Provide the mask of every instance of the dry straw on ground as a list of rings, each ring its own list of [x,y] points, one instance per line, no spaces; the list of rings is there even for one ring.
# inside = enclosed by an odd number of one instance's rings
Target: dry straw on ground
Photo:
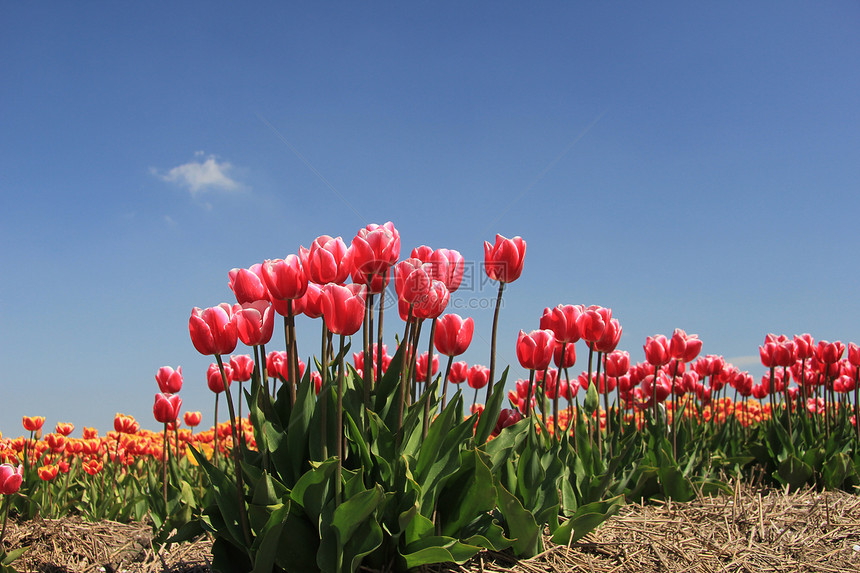
[[[590,535],[569,547],[547,544],[547,550],[534,558],[518,561],[509,554],[484,552],[464,565],[425,566],[424,573],[553,573],[579,571],[592,573],[693,572],[860,572],[860,496],[839,492],[818,492],[809,490],[789,494],[779,491],[764,492],[738,487],[733,496],[703,498],[691,503],[629,504]],[[15,564],[20,571],[65,572],[208,573],[210,542],[205,539],[154,552],[149,542],[149,529],[143,524],[89,523],[73,518],[60,520],[35,520],[20,524],[11,523],[7,536],[7,548],[30,544],[31,549]]]

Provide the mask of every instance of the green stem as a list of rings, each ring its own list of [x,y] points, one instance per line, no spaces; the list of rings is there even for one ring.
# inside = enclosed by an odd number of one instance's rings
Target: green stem
[[[426,369],[425,394],[424,413],[424,417],[422,425],[422,439],[426,438],[429,424],[430,408],[430,397],[429,388],[432,376],[432,366],[433,348],[435,332],[437,321],[436,317],[432,320],[429,340],[428,359]]]
[[[376,352],[377,356],[377,361],[376,365],[377,371],[376,381],[380,381],[382,377],[383,373],[383,319],[385,288],[383,287],[380,293],[377,332],[377,348]]]
[[[337,403],[336,418],[338,422],[336,425],[337,430],[336,453],[337,458],[336,467],[335,494],[335,501],[336,507],[340,505],[342,500],[342,470],[343,448],[343,397],[344,359],[345,335],[341,335],[340,340],[340,348],[338,365],[337,386]]]
[[[452,368],[453,360],[454,356],[449,356],[446,368],[445,375],[443,383],[442,396],[441,409],[444,410],[447,401],[446,396],[450,372]]]
[[[494,311],[494,316],[491,339],[491,350],[490,363],[489,380],[487,386],[487,390],[485,404],[489,403],[493,391],[495,371],[496,353],[497,330],[499,313],[503,291],[506,283],[500,282],[498,294]]]
[[[246,506],[244,496],[244,488],[242,466],[242,454],[239,442],[235,421],[235,412],[231,395],[227,381],[222,359],[219,354],[214,354],[220,371],[227,400],[233,444],[231,451],[233,455],[237,497],[239,507],[240,521],[246,545],[249,548],[252,542],[249,526]]]
[[[535,389],[534,387],[535,375],[535,369],[530,369],[529,383],[524,410],[524,416],[527,417],[531,414],[531,405],[533,393]]]
[[[328,400],[330,392],[326,389],[328,380],[328,331],[324,318],[321,318],[322,322],[321,361],[322,359],[321,372],[321,384],[320,393],[318,397],[320,412],[320,427],[322,442],[322,456],[323,460],[328,459],[327,436],[327,418]]]

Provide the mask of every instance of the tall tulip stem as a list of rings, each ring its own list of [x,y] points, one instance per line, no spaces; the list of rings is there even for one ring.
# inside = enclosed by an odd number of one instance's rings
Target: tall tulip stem
[[[526,399],[526,402],[524,408],[524,416],[528,416],[532,413],[531,410],[531,405],[533,397],[533,393],[535,390],[535,370],[530,368],[529,383]]]
[[[162,470],[163,486],[163,499],[165,511],[167,510],[167,497],[168,475],[167,467],[169,462],[170,452],[168,441],[168,429],[167,424],[165,421],[163,431]]]
[[[558,407],[560,388],[562,377],[562,371],[564,363],[566,346],[566,342],[561,342],[561,351],[553,400],[553,430],[555,438],[559,438],[560,425],[558,421]],[[531,386],[531,374],[530,376],[530,388]]]
[[[383,324],[385,288],[382,288],[379,299],[379,306],[377,330],[376,368],[376,379],[377,381],[381,380],[383,373]]]
[[[428,358],[426,370],[424,416],[422,427],[422,438],[426,438],[429,424],[430,410],[430,393],[428,392],[432,377],[433,348],[437,319],[433,318],[432,320],[429,341]]]
[[[320,413],[322,452],[323,461],[328,458],[327,439],[327,418],[328,400],[330,393],[327,389],[328,375],[328,331],[324,317],[321,317],[322,323],[321,358],[321,383],[320,392],[318,397]]]
[[[497,330],[499,313],[505,282],[500,281],[498,294],[494,311],[494,315],[491,339],[491,352],[490,361],[489,380],[487,386],[487,390],[485,404],[488,404],[492,393],[495,381],[495,370],[496,352]]]
[[[447,402],[446,397],[449,378],[452,367],[453,361],[454,356],[449,356],[445,372],[445,375],[443,383],[441,409],[444,410]]]
[[[338,423],[336,425],[337,431],[336,452],[337,458],[335,488],[335,500],[336,506],[340,506],[342,494],[342,470],[343,448],[343,405],[344,359],[345,335],[341,335],[340,340],[340,348],[338,365],[337,386],[337,406],[336,415]]]
[[[223,385],[227,400],[233,445],[231,449],[235,463],[234,467],[240,518],[241,525],[246,544],[249,548],[251,544],[251,539],[246,506],[244,496],[244,488],[242,468],[242,455],[237,432],[235,420],[235,411],[223,363],[222,357],[216,353],[215,356],[221,376]]]

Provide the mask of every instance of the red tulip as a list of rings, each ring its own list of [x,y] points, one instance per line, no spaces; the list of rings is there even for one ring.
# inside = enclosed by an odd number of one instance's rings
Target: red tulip
[[[173,422],[178,418],[182,400],[178,395],[174,394],[159,393],[155,395],[155,401],[153,409],[153,413],[156,421],[163,423]]]
[[[816,350],[816,356],[818,359],[826,364],[834,364],[841,358],[845,350],[845,346],[842,342],[838,341],[832,343],[823,340],[818,343]]]
[[[269,300],[269,295],[267,289],[263,281],[261,266],[260,264],[255,264],[249,269],[234,268],[229,271],[229,278],[228,285],[234,293],[239,304],[261,300]]]
[[[304,259],[302,262],[309,280],[319,285],[331,283],[341,284],[345,282],[350,273],[350,262],[347,256],[347,248],[341,237],[333,238],[326,234],[316,238],[307,252],[306,265]]]
[[[576,361],[576,356],[575,343],[563,343],[557,342],[557,343],[553,352],[553,362],[556,368],[569,368],[575,365]],[[564,364],[561,363],[562,355],[562,350],[564,350]]]
[[[184,413],[183,418],[184,422],[188,427],[192,428],[197,426],[201,423],[202,419],[202,413],[198,411],[188,411]]]
[[[171,367],[167,366],[162,366],[157,372],[155,376],[158,386],[161,392],[174,394],[181,390],[183,379],[181,371],[181,366],[175,370]]]
[[[251,379],[255,365],[253,359],[248,355],[236,355],[231,357],[229,363],[231,371],[231,377],[234,381],[241,382],[248,381]]]
[[[604,312],[598,312],[599,307],[588,307],[577,319],[577,326],[581,338],[590,343],[595,343],[602,337],[608,321]]]
[[[605,374],[610,377],[620,377],[624,375],[629,371],[630,363],[630,356],[628,352],[624,351],[614,351],[606,355]]]
[[[486,386],[489,381],[489,368],[481,365],[475,365],[468,369],[467,376],[467,381],[469,386],[474,389],[480,389]]]
[[[266,260],[262,266],[262,277],[272,300],[294,300],[302,297],[307,289],[308,281],[298,256],[291,254],[284,259]]]
[[[322,316],[322,287],[314,283],[309,283],[306,291],[302,298],[292,302],[301,301],[302,311],[305,315],[311,318],[318,318]]]
[[[267,354],[266,363],[267,376],[271,378],[276,378],[281,375],[284,379],[288,378],[288,362],[287,353],[284,351],[272,351]]]
[[[485,257],[485,271],[490,279],[506,283],[512,282],[518,278],[522,272],[526,247],[526,243],[520,236],[508,239],[497,233],[494,246],[485,241],[484,245]]]
[[[551,374],[545,375],[543,380],[545,396],[550,399],[555,400],[558,392],[558,397],[565,397],[569,395],[569,385],[568,381],[563,379],[559,381],[556,370],[550,370]]]
[[[464,272],[465,265],[465,261],[462,255],[458,251],[441,248],[433,252],[430,261],[435,267],[434,274],[434,278],[443,281],[450,292],[455,292],[461,284]]]
[[[607,321],[604,331],[600,338],[594,343],[594,349],[600,352],[609,353],[615,350],[620,340],[622,332],[622,328],[618,320],[613,318]]]
[[[235,321],[238,338],[247,346],[255,346],[268,343],[271,339],[273,334],[275,310],[270,302],[261,300],[249,303],[244,303],[235,311]]]
[[[351,335],[358,331],[362,324],[365,312],[365,286],[353,284],[342,286],[331,283],[325,286],[323,294],[323,309],[326,325],[331,332],[341,335]]]
[[[365,275],[374,274],[381,274],[398,260],[400,249],[400,236],[393,223],[388,222],[383,225],[370,224],[365,228],[360,230],[351,243],[352,254],[351,261],[354,268],[360,273]]]
[[[540,320],[540,328],[552,330],[556,339],[560,342],[571,343],[578,341],[580,338],[580,332],[577,326],[577,320],[584,311],[583,305],[559,305],[553,309],[547,308],[546,307]]]
[[[414,301],[413,314],[420,319],[431,319],[436,318],[443,313],[449,302],[450,294],[444,282],[433,279],[426,295]]]
[[[395,289],[399,298],[407,303],[412,304],[428,295],[432,286],[432,268],[431,264],[421,263],[419,259],[410,258],[397,264],[394,271]]]
[[[360,373],[364,371],[364,351],[361,351],[353,353],[353,361],[356,371]],[[378,347],[376,343],[371,344],[371,361],[372,365],[371,372],[375,380],[376,375],[377,357],[377,351]],[[382,347],[383,352],[382,361],[382,372],[385,373],[392,359],[387,352],[387,346],[383,344]]]
[[[458,314],[447,314],[438,318],[434,338],[434,343],[437,350],[442,354],[451,357],[459,355],[465,352],[470,344],[473,336],[474,328],[474,320],[470,317],[464,320]]]
[[[359,272],[354,267],[351,271],[351,276],[353,283],[362,284],[368,287],[368,292],[371,294],[379,294],[387,287],[390,281],[391,274],[390,267],[381,273],[367,275]]]
[[[859,346],[852,342],[849,342],[847,349],[847,359],[850,364],[854,366],[860,366],[860,346]]]
[[[661,366],[669,362],[670,358],[669,353],[669,343],[665,336],[661,335],[657,335],[653,337],[647,337],[644,349],[647,362],[654,366]]]
[[[207,371],[207,384],[210,390],[217,394],[225,390],[224,385],[219,368],[217,363],[211,363]],[[232,380],[232,370],[228,364],[224,364],[224,372],[227,382],[228,388]]]
[[[532,370],[545,370],[549,365],[553,358],[553,352],[556,346],[556,340],[552,330],[536,330],[527,334],[520,329],[516,346],[516,352],[519,362],[524,368]]]
[[[495,427],[492,433],[492,436],[498,436],[503,429],[513,425],[522,420],[522,415],[518,411],[511,409],[504,409],[501,410]]]
[[[811,335],[807,333],[794,336],[794,341],[796,356],[796,360],[805,360],[810,358],[814,355],[815,347],[815,343]]]
[[[208,355],[220,354],[218,355],[230,354],[235,349],[237,342],[237,333],[233,307],[225,303],[202,310],[196,306],[193,310],[189,322],[189,329],[193,345],[201,354]]]
[[[672,338],[669,343],[669,355],[672,359],[684,362],[685,363],[690,362],[696,358],[701,351],[702,343],[697,334],[687,335],[685,331],[680,329],[675,329]]]
[[[12,464],[5,463],[0,466],[0,494],[11,495],[18,491],[23,481],[23,466],[19,465],[16,469]]]
[[[416,358],[416,379],[420,381],[427,381],[427,373],[428,353],[425,352]],[[439,366],[439,356],[434,353],[432,362],[431,377],[437,374]]]
[[[40,430],[44,424],[45,418],[41,416],[23,416],[23,425],[24,429],[28,431],[33,432]]]
[[[452,363],[450,373],[448,378],[451,383],[458,384],[465,382],[468,378],[468,373],[469,369],[468,364],[464,361],[459,361]]]

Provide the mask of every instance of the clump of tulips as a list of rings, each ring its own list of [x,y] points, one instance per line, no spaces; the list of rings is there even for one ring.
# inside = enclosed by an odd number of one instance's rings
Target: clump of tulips
[[[117,414],[114,432],[74,439],[68,424],[41,438],[42,418],[23,419],[30,437],[0,443],[1,483],[18,481],[23,492],[12,506],[20,513],[76,511],[114,518],[152,517],[159,542],[179,542],[206,531],[214,537],[213,570],[356,572],[360,567],[403,571],[430,563],[463,562],[485,548],[529,557],[542,551],[544,530],[560,545],[580,539],[629,499],[656,498],[681,500],[728,490],[726,479],[754,476],[785,487],[857,488],[860,484],[859,348],[812,339],[811,335],[767,336],[759,352],[768,373],[758,382],[716,354],[702,355],[703,340],[680,329],[644,340],[645,361],[633,365],[628,351],[619,349],[623,326],[608,307],[570,303],[548,308],[510,343],[528,376],[506,392],[507,368],[499,375],[495,359],[502,292],[523,273],[526,244],[519,236],[484,243],[484,271],[497,284],[488,366],[454,360],[468,349],[474,334],[474,319],[447,312],[451,296],[461,285],[466,260],[456,250],[419,245],[401,260],[401,236],[391,222],[361,228],[348,245],[341,237],[321,236],[295,254],[228,271],[228,286],[237,302],[192,309],[188,327],[193,347],[213,360],[204,377],[215,396],[215,417],[211,430],[191,432],[201,421],[200,412],[181,412],[182,369],[160,368],[153,413],[163,432],[145,432],[132,418]],[[319,321],[319,347],[306,365],[299,357],[295,317],[302,314]],[[85,509],[73,489],[86,488],[97,509]],[[282,350],[272,350],[277,315],[282,321]],[[386,296],[396,296],[397,317],[385,319]],[[228,421],[218,423],[220,395],[227,403]],[[398,332],[394,344],[384,338],[384,325]],[[235,353],[240,341],[249,351]]]

